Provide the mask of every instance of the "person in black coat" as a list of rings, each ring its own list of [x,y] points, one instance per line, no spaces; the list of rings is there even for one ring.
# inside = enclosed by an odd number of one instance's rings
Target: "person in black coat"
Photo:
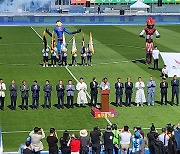
[[[117,78],[117,82],[115,84],[116,93],[115,91],[116,97],[116,105],[118,108],[118,106],[122,107],[122,98],[124,85],[121,81],[121,78]]]
[[[59,84],[56,85],[56,88],[58,100],[58,109],[62,108],[63,110],[64,108],[64,92],[65,88],[63,84],[63,81],[61,80],[59,80]]]
[[[105,130],[104,134],[103,135],[104,142],[105,154],[113,154],[114,145],[113,144],[113,139],[114,135],[112,131],[112,129],[110,125],[109,124]]]
[[[27,148],[23,149],[23,154],[33,154],[33,152],[31,148],[31,143],[27,141],[26,143],[26,147]]]
[[[39,105],[39,96],[40,86],[37,84],[37,80],[34,80],[34,84],[31,86],[32,96],[32,109],[38,109]]]
[[[92,129],[94,130],[90,132],[90,137],[92,145],[92,154],[100,154],[101,148],[100,142],[101,132],[99,128],[97,127],[99,126],[96,126]]]
[[[90,105],[95,107],[97,105],[97,101],[98,87],[98,83],[95,77],[94,76],[91,83],[90,81],[90,86],[91,92],[90,90],[91,96],[91,98]]]
[[[167,105],[167,95],[168,83],[166,82],[166,78],[163,78],[161,84],[160,82],[161,96],[161,105],[163,105],[164,103],[163,104],[163,100],[165,97],[165,105]]]
[[[126,106],[130,106],[129,107],[131,106],[131,99],[133,91],[133,82],[132,84],[131,79],[129,76],[127,79],[127,82],[125,82],[125,87],[126,101]]]
[[[179,80],[177,80],[177,75],[174,75],[172,82],[171,80],[172,92],[172,100],[171,105],[173,106],[174,102],[174,98],[176,95],[176,101],[177,105],[176,103],[177,107],[179,104]]]
[[[159,134],[157,132],[155,135],[154,133],[154,138],[155,138],[154,142],[152,144],[153,150],[154,148],[154,153],[151,154],[164,154],[165,152],[164,146],[163,142],[158,139]]]
[[[70,154],[71,153],[70,148],[71,147],[67,146],[68,142],[69,142],[70,138],[69,132],[66,130],[65,130],[62,137],[60,139],[60,149],[62,153],[63,154]]]
[[[11,85],[9,87],[11,102],[11,108],[12,110],[16,110],[16,107],[17,95],[18,86],[15,84],[15,80],[12,80]]]

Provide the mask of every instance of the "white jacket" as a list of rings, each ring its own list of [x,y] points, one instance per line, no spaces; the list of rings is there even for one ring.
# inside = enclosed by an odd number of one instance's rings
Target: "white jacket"
[[[3,84],[0,84],[0,97],[5,97],[5,93],[6,87],[5,83],[1,83]]]

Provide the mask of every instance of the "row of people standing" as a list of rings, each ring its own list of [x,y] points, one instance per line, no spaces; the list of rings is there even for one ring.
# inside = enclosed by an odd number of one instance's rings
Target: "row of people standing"
[[[57,49],[56,49],[50,53],[51,57],[51,62],[50,66],[53,67],[57,67],[57,61],[60,65],[61,66],[67,66],[68,62],[67,64],[67,59],[68,55],[67,52],[63,52],[59,55],[57,57],[57,52],[56,54]],[[88,48],[82,47],[82,49],[80,51],[81,58],[81,62],[80,65],[83,66],[92,66],[92,58],[93,54],[90,51],[88,46]],[[43,67],[49,67],[49,49],[44,50],[43,48],[42,52],[43,56]],[[71,52],[72,59],[71,66],[77,66],[78,62],[77,64],[77,52]]]
[[[64,108],[64,101],[65,89],[67,93],[67,104],[68,108],[73,108],[74,100],[74,90],[78,90],[77,104],[80,106],[81,104],[84,105],[88,103],[87,96],[87,85],[84,81],[82,76],[79,81],[76,86],[76,87],[72,84],[72,80],[69,80],[67,85],[65,87],[62,80],[59,80],[59,82],[56,86],[57,95],[58,103],[58,108]],[[28,105],[29,91],[32,90],[32,108],[36,110],[39,106],[39,97],[40,87],[35,79],[34,82],[30,89],[25,80],[23,80],[20,87],[22,102],[21,109],[28,109]],[[131,78],[127,77],[127,82],[123,83],[119,77],[115,83],[115,87],[116,101],[115,99],[116,106],[122,107],[122,100],[124,89],[125,87],[125,92],[126,98],[125,100],[126,106],[131,106],[132,97],[133,89],[133,83],[131,82]],[[107,78],[105,77],[99,86],[95,76],[90,83],[90,92],[91,96],[90,103],[91,106],[96,106],[97,102],[98,88],[100,87],[101,90],[110,90],[110,85]],[[143,106],[143,104],[146,100],[144,91],[145,85],[141,77],[138,77],[138,81],[135,84],[136,91],[135,102],[139,107],[139,105]],[[151,76],[147,84],[148,106],[154,106],[154,99],[155,93],[156,83]],[[43,88],[44,94],[44,102],[43,107],[46,108],[46,107],[51,108],[51,98],[52,86],[47,79]],[[179,105],[179,81],[176,74],[171,82],[172,90],[172,96],[171,105],[174,105],[174,99],[176,96],[176,105]],[[13,79],[9,87],[11,102],[11,107],[14,111],[16,108],[17,95],[18,87],[15,82]],[[160,83],[161,95],[161,104],[167,105],[167,95],[168,83],[164,77]],[[4,102],[6,86],[2,79],[0,79],[0,109],[4,110]],[[165,103],[163,102],[165,98]]]

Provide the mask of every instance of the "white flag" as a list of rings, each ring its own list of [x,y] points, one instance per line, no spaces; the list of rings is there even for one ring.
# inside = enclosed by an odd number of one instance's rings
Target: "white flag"
[[[90,35],[89,46],[89,51],[93,54],[94,54],[94,50],[92,38],[92,33],[90,31]]]
[[[73,56],[77,51],[75,39],[75,35],[73,38],[73,41],[71,53]]]
[[[63,32],[63,42],[61,48],[62,52],[67,52],[66,42],[65,38],[65,34]]]

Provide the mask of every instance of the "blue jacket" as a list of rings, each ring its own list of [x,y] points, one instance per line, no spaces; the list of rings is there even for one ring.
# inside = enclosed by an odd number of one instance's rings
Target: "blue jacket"
[[[67,96],[74,96],[75,86],[73,85],[72,84],[70,88],[70,85],[66,85]]]
[[[147,84],[147,92],[150,93],[154,93],[155,92],[156,82],[154,81],[148,81]]]
[[[68,31],[66,28],[62,27],[56,27],[55,26],[54,31],[57,35],[58,39],[63,39],[63,32],[65,32],[69,34],[72,34],[72,32]]]
[[[46,97],[50,97],[51,96],[52,86],[50,85],[45,85],[43,89],[44,93],[45,98]]]
[[[13,86],[12,84],[9,86],[10,96],[17,96],[17,94],[18,86],[16,85]]]
[[[32,95],[33,99],[35,97],[39,97],[40,86],[38,84],[37,86],[33,85],[31,87]]]

